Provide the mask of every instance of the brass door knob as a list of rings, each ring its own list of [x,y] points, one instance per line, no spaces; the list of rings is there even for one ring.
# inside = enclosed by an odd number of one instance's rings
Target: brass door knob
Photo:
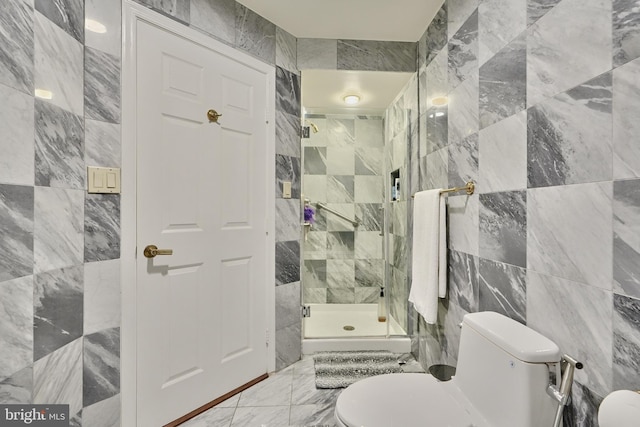
[[[216,123],[218,122],[218,118],[222,116],[222,114],[219,114],[216,110],[212,109],[211,109],[207,111],[207,116],[210,122]]]
[[[148,258],[153,258],[158,255],[172,255],[174,250],[170,249],[158,249],[157,246],[153,245],[149,245],[144,248],[143,255]]]

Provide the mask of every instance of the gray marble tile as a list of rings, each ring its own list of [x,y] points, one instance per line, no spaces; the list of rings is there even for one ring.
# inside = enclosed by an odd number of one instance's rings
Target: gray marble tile
[[[358,230],[355,235],[355,259],[369,259],[373,260],[378,259],[383,259],[383,238],[378,231],[370,231]]]
[[[567,92],[540,103],[528,111],[527,157],[528,161],[528,187],[535,187],[611,180],[612,174],[612,86],[611,73],[606,73]]]
[[[470,15],[476,11],[480,2],[479,0],[448,0],[448,38],[451,39],[468,19]]]
[[[479,293],[478,268],[478,258],[461,252],[453,251],[449,251],[448,272],[448,297],[450,302],[459,306],[468,312],[478,312]]]
[[[383,201],[383,180],[381,176],[360,176],[356,175],[354,178],[354,201],[357,203],[379,203]]]
[[[375,260],[363,259],[355,259],[355,285],[359,287],[371,287],[378,288],[384,286],[384,260],[379,259]]]
[[[331,146],[326,148],[326,173],[329,175],[355,175],[355,151],[353,146],[349,147],[339,146]]]
[[[484,193],[500,191],[526,189],[527,185],[527,111],[525,110],[480,131],[479,136],[479,171],[477,181],[477,191]]]
[[[472,77],[478,73],[478,14],[476,9],[449,41],[448,46],[448,71],[449,89],[453,90],[461,83],[468,78]]]
[[[345,118],[335,118],[327,118],[326,123],[327,133],[326,137],[328,146],[353,146],[355,143],[355,124],[356,120]]]
[[[337,176],[328,176],[327,185],[327,202],[334,203],[354,203],[354,176],[339,175]]]
[[[276,155],[276,193],[278,198],[282,197],[282,182],[291,182],[291,199],[300,199],[301,189],[300,158],[281,155]]]
[[[345,220],[325,210],[320,210],[324,215],[326,222],[326,231],[349,231],[353,232],[355,230],[353,225]],[[330,203],[325,206],[335,211],[339,212],[349,218],[355,218],[355,205],[352,203]]]
[[[338,427],[334,417],[335,403],[329,403],[325,405],[294,405],[291,407],[290,420],[290,426],[311,426]]]
[[[315,385],[315,375],[300,375],[298,376],[293,376],[293,390],[291,402],[292,405],[318,405],[325,406],[333,404],[342,390],[340,389],[317,389]]]
[[[393,247],[393,251],[392,264],[398,269],[405,271],[407,264],[407,242],[405,237],[403,236],[394,235],[392,243]]]
[[[276,241],[288,241],[300,239],[301,231],[300,199],[276,199]]]
[[[277,109],[275,114],[276,132],[276,153],[296,157],[301,157],[300,131],[300,118],[296,116]]]
[[[232,427],[257,426],[276,427],[288,425],[289,415],[289,406],[273,406],[269,407],[260,407],[256,408],[252,407],[242,408],[238,408],[235,413],[231,426]]]
[[[299,74],[297,67],[297,41],[296,37],[279,27],[276,27],[276,65],[294,73]]]
[[[79,411],[79,412],[74,415],[70,415],[70,418],[69,423],[70,427],[82,427],[82,410]]]
[[[45,357],[35,362],[33,368],[33,404],[69,404],[69,414],[75,414],[82,409],[82,345],[83,339],[79,338]]]
[[[640,133],[640,123],[637,119],[640,115],[640,86],[638,82],[640,78],[640,58],[613,70],[613,146],[614,150],[613,163],[613,173],[614,179],[632,178],[640,177],[640,146],[637,142],[637,137]]]
[[[85,126],[84,133],[85,137],[84,144],[85,151],[84,158],[86,166],[121,167],[121,128],[119,124],[109,123],[101,121],[88,119],[84,119]]]
[[[190,0],[190,25],[211,35],[229,44],[235,43],[235,27],[236,5],[235,0]]]
[[[425,51],[425,58],[419,58],[420,60],[425,61],[427,67],[431,62],[447,44],[448,36],[447,32],[448,10],[448,3],[444,2],[427,28],[425,35],[426,42]]]
[[[459,143],[448,145],[448,186],[464,186],[468,181],[477,179],[479,166],[478,159],[479,153],[478,134],[472,134]]]
[[[187,23],[189,22],[190,14],[190,0],[136,0],[136,1],[156,10],[174,19]]]
[[[0,158],[0,183],[30,185],[34,185],[34,104],[33,97],[24,93],[0,84],[0,97],[3,101],[0,107],[0,150],[3,154]]]
[[[425,133],[426,139],[426,151],[427,155],[431,154],[435,151],[447,146],[448,142],[448,106],[444,104],[444,106],[432,107],[428,109],[426,114],[423,117],[422,125],[424,130],[420,131]]]
[[[356,119],[354,123],[354,132],[356,148],[368,149],[371,148],[384,148],[384,139],[383,120],[378,117],[376,118]]]
[[[470,135],[479,131],[479,84],[477,76],[468,78],[449,94],[448,114],[446,115],[448,119],[448,144],[458,143]]]
[[[83,377],[83,405],[88,406],[112,397],[120,393],[120,328],[112,328],[88,335],[84,336]]]
[[[83,74],[84,55],[82,44],[70,36],[44,16],[36,11],[34,22],[34,38],[35,42],[34,59],[34,80],[35,88],[51,92],[51,98],[47,101],[77,115],[84,115]]]
[[[603,399],[588,388],[578,382],[574,381],[571,393],[571,398],[568,406],[565,407],[563,417],[563,427],[597,427],[597,415],[598,409]]]
[[[565,91],[583,82],[610,70],[612,65],[610,54],[612,50],[611,1],[603,0],[563,0],[527,30],[527,106],[534,106],[546,98]]]
[[[82,413],[82,422],[84,426],[107,427],[119,427],[121,424],[121,397],[119,394],[87,407],[83,408]]]
[[[526,325],[527,316],[526,313],[527,305],[527,301],[526,270],[519,267],[480,258],[479,267],[479,311],[494,311],[505,315]]]
[[[404,87],[403,92],[404,109],[407,115],[407,121],[409,125],[413,125],[419,116],[418,83],[417,73],[414,73]]]
[[[305,289],[310,288],[327,288],[327,259],[319,260],[304,260],[303,262],[303,271],[302,282]]]
[[[84,0],[84,18],[98,22],[104,26],[106,30],[105,32],[97,32],[86,29],[84,36],[85,46],[105,52],[116,57],[120,57],[121,53],[121,41],[122,35],[121,26],[122,8],[121,3],[111,1],[97,0]],[[83,27],[86,24],[82,22]]]
[[[7,185],[0,184],[0,234],[2,238],[0,242],[0,251],[3,255],[0,259],[0,281],[4,281],[33,274],[34,260],[34,187]]]
[[[543,275],[528,268],[527,273],[527,325],[555,342],[563,351],[585,364],[584,369],[576,371],[575,380],[601,395],[607,394],[612,388],[612,354],[613,350],[612,323],[613,308],[612,293],[595,287],[551,276]]]
[[[355,147],[355,166],[354,171],[356,175],[382,175],[382,167],[383,149],[375,147]]]
[[[416,44],[411,42],[374,41],[366,40],[337,40],[337,70],[375,71],[412,72],[416,71]]]
[[[276,284],[277,286],[294,282],[298,282],[300,279],[300,243],[297,241],[290,241],[286,242],[277,242],[276,245],[275,255],[276,273]]]
[[[303,291],[303,300],[305,304],[312,303],[324,304],[327,303],[327,288],[305,288]]]
[[[302,335],[301,326],[301,322],[297,322],[289,326],[276,330],[275,336],[276,344],[276,370],[280,370],[299,360],[301,356],[301,339]]]
[[[92,119],[104,121],[111,123],[120,123],[120,61],[118,57],[90,48],[85,48],[85,65],[84,98],[86,117]]]
[[[613,335],[613,389],[624,389],[635,390],[640,378],[640,300],[614,294]]]
[[[627,62],[640,57],[640,4],[637,0],[613,0],[613,63],[614,67],[619,66]]]
[[[120,196],[117,194],[86,194],[84,204],[84,261],[89,262],[116,259],[120,257]]]
[[[0,4],[0,43],[0,83],[8,86],[30,95],[33,93],[34,85],[33,67],[34,63],[34,32],[33,28],[34,14],[33,6],[22,0],[7,0]]]
[[[352,259],[327,259],[327,288],[354,288],[355,266],[355,261]]]
[[[275,64],[276,48],[276,26],[266,19],[241,4],[236,2],[236,29],[235,44],[236,48],[243,50],[256,57],[270,64]]]
[[[354,232],[340,231],[342,232],[327,232],[327,259],[354,259]]]
[[[479,32],[479,64],[481,65],[485,63],[504,47],[525,30],[527,26],[527,0],[485,0],[480,3],[478,10],[479,16],[478,30]]]
[[[34,350],[33,354],[34,360],[39,360],[83,335],[83,266],[65,268],[35,275],[34,279],[33,312],[34,316],[33,323],[33,344]]]
[[[449,162],[448,157],[448,148],[445,147],[426,156],[426,181],[423,181],[426,189],[447,188],[448,186],[448,166]]]
[[[526,268],[527,258],[527,196],[525,190],[518,191],[484,194],[479,195],[480,202],[479,233],[479,253],[480,257]]]
[[[274,375],[258,383],[254,386],[242,392],[238,405],[238,409],[245,407],[257,407],[289,405],[291,401],[292,385],[293,377],[290,375]]]
[[[589,184],[543,188],[527,191],[527,268],[538,272],[584,283],[611,291],[612,277],[612,221],[612,183],[596,183]]]
[[[355,215],[360,222],[359,230],[364,231],[381,231],[383,223],[383,205],[380,203],[359,203],[355,205]]]
[[[83,0],[35,0],[35,9],[61,28],[78,41],[84,43],[84,4]]]
[[[276,67],[276,110],[290,114],[296,117],[301,117],[301,95],[300,76],[290,72],[280,67]]]
[[[403,201],[399,201],[391,205],[390,219],[393,227],[393,231],[394,235],[403,236],[407,236],[407,203]]]
[[[35,185],[42,186],[76,189],[84,189],[86,172],[84,157],[85,148],[84,143],[84,122],[83,117],[69,112],[54,105],[36,98],[35,103]]]
[[[478,196],[473,196],[460,195],[456,196],[447,196],[448,212],[448,221],[449,237],[448,248],[454,250],[472,255],[478,255],[479,235],[479,225],[478,221],[479,215],[479,200]]]
[[[33,379],[33,367],[30,366],[1,381],[0,382],[0,404],[30,404],[32,401]]]
[[[230,426],[235,412],[235,408],[223,408],[215,407],[181,424],[184,427],[210,427],[215,426],[226,427]]]
[[[301,315],[300,308],[301,304],[300,297],[301,299],[300,281],[276,287],[276,329],[280,329],[301,322]]]
[[[458,358],[461,329],[459,325],[461,324],[464,316],[467,312],[459,306],[452,304],[445,308],[443,300],[440,300],[439,307],[438,322],[443,325],[442,339],[441,344],[441,359],[444,364],[455,366]]]
[[[0,348],[0,358],[3,362],[0,366],[0,382],[5,380],[33,363],[33,276],[27,276],[21,278],[0,282],[0,334],[3,340],[3,344]],[[0,385],[0,401],[3,401],[2,394],[2,385]]]
[[[327,258],[327,231],[314,231],[312,226],[312,230],[308,233],[307,237],[304,242],[304,251],[303,255],[305,260],[322,260]]]
[[[337,40],[333,39],[298,38],[297,43],[297,67],[299,70],[312,69],[328,69],[337,70]]]
[[[523,34],[512,41],[481,66],[480,70],[479,91],[479,106],[480,128],[484,128],[501,120],[526,109],[526,78],[527,74],[526,65],[526,33]]]
[[[83,331],[85,335],[92,334],[107,329],[115,328],[120,326],[121,309],[120,300],[121,302],[120,260],[108,260],[110,261],[93,262],[84,264],[84,290],[83,297],[84,311],[83,322],[84,324]]]
[[[535,23],[539,19],[543,16],[560,2],[563,0],[527,0],[527,24],[528,26]]]
[[[614,181],[613,192],[613,266],[614,288],[616,292],[640,299],[640,180]]]

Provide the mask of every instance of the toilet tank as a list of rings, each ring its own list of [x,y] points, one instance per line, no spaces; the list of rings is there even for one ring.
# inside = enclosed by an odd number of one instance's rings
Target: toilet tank
[[[549,382],[549,368],[547,364],[560,363],[561,355],[558,346],[550,340],[533,330],[509,318],[494,312],[479,312],[465,315],[463,320],[459,354],[456,376],[452,380],[492,427],[547,427],[553,424],[557,403],[545,393]]]

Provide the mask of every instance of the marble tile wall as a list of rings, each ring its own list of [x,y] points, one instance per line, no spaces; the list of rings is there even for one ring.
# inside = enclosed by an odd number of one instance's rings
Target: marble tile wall
[[[554,340],[565,352],[585,361],[585,368],[576,375],[571,406],[565,412],[565,426],[598,425],[595,416],[600,401],[614,389],[640,387],[640,238],[640,158],[637,117],[640,113],[640,18],[637,1],[601,0],[447,0],[419,43],[419,150],[411,150],[411,163],[418,164],[419,189],[456,186],[471,178],[478,184],[474,196],[454,195],[448,196],[449,246],[449,297],[441,302],[438,326],[427,325],[418,318],[417,355],[424,367],[438,363],[456,364],[460,321],[465,313],[486,310],[497,311],[526,324]],[[446,96],[447,104],[437,109],[432,100]],[[435,122],[437,111],[447,120]]]

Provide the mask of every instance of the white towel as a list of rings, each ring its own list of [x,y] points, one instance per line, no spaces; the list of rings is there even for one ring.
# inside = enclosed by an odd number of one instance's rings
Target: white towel
[[[412,282],[409,300],[428,323],[433,324],[437,323],[438,303],[438,297],[442,298],[446,297],[446,223],[445,200],[440,194],[440,189],[417,192],[414,201],[413,244]]]

